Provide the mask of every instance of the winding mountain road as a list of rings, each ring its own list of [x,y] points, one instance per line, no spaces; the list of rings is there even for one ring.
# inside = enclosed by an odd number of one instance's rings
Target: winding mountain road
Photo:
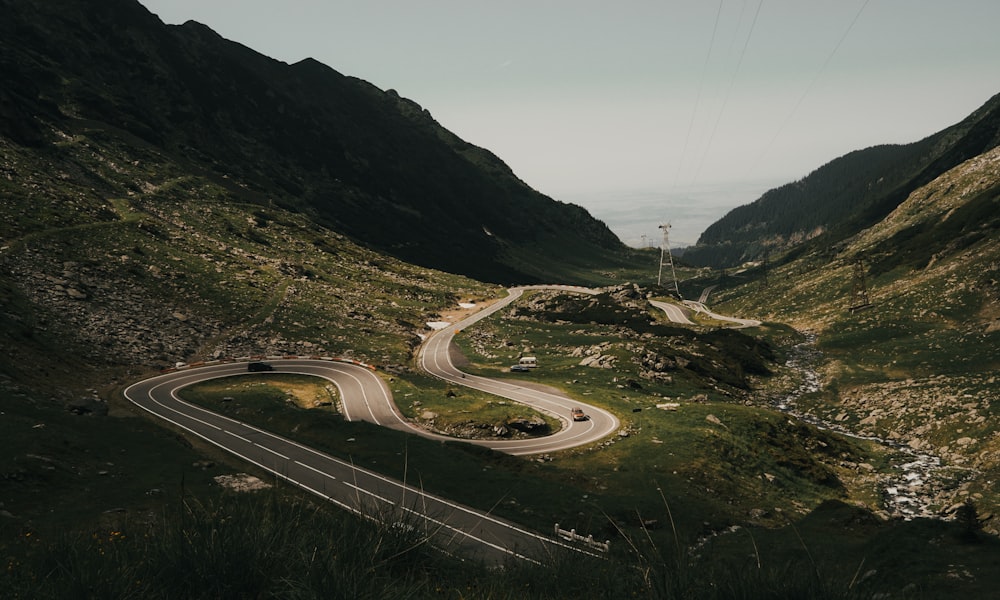
[[[595,552],[537,534],[485,512],[469,508],[266,431],[180,400],[177,395],[179,389],[201,381],[246,373],[246,363],[229,363],[196,368],[160,376],[136,383],[125,390],[125,396],[139,407],[276,476],[363,517],[385,523],[400,523],[402,527],[414,529],[445,552],[499,565],[512,558],[543,562],[562,549],[591,554]],[[353,418],[384,423],[394,418],[401,427],[402,418],[388,399],[388,391],[378,375],[361,366],[314,360],[280,361],[278,372],[310,374],[329,379],[347,396],[355,396]]]
[[[562,549],[596,555],[592,550],[535,533],[481,511],[465,507],[274,434],[181,400],[178,390],[205,380],[247,374],[247,362],[225,362],[180,370],[141,381],[126,388],[123,395],[135,405],[280,478],[366,518],[413,527],[444,551],[499,565],[512,558],[543,562]],[[508,297],[456,324],[431,335],[420,351],[420,363],[429,373],[447,381],[505,397],[560,418],[564,426],[552,436],[521,440],[470,440],[466,442],[517,455],[551,452],[595,442],[619,429],[619,420],[611,413],[557,394],[462,373],[454,365],[450,356],[451,341],[456,333],[515,301],[527,289],[550,288],[583,293],[595,293],[589,289],[569,286],[533,286],[511,289]],[[361,420],[435,439],[456,441],[413,426],[400,413],[385,382],[373,370],[362,365],[327,359],[302,359],[272,360],[277,372],[311,375],[329,380],[339,389],[343,414],[348,420]],[[575,422],[569,416],[572,407],[581,407],[591,416],[587,421]]]
[[[747,328],[752,327],[757,327],[761,325],[761,321],[754,319],[746,319],[727,316],[712,312],[707,306],[700,302],[690,301],[684,301],[684,304],[696,312],[703,313],[707,316],[715,320],[734,323],[736,324],[735,329]]]
[[[593,555],[596,551],[535,533],[484,512],[468,508],[274,434],[180,400],[178,390],[198,382],[248,373],[246,362],[224,362],[179,370],[135,383],[123,392],[133,404],[272,474],[359,515],[385,523],[401,523],[403,527],[416,529],[432,543],[443,551],[500,565],[513,558],[543,563],[561,549]],[[464,373],[455,366],[451,354],[454,336],[514,302],[530,289],[554,289],[571,293],[596,294],[593,289],[571,286],[526,286],[511,288],[507,297],[457,323],[432,333],[420,348],[418,360],[423,370],[445,381],[504,397],[558,418],[564,426],[552,436],[514,440],[464,440],[516,456],[552,452],[596,442],[614,433],[621,426],[614,414],[554,392]],[[341,409],[347,420],[360,420],[438,440],[456,440],[416,427],[401,414],[385,381],[368,366],[331,359],[291,359],[273,359],[276,372],[317,376],[332,382],[340,391]],[[675,304],[650,301],[674,322],[692,324],[682,309]],[[744,327],[760,323],[713,314],[701,303],[686,303],[689,308],[707,313],[715,319],[735,321]],[[585,422],[570,419],[570,409],[579,407],[590,416]]]
[[[683,300],[683,305],[696,313],[701,313],[714,320],[733,323],[737,326],[733,329],[756,327],[761,325],[761,321],[753,319],[746,319],[727,316],[712,312],[705,304],[709,294],[718,286],[714,285],[705,288],[698,301]],[[672,322],[680,324],[695,325],[688,317],[684,309],[676,304],[649,299],[649,303],[656,308],[664,311],[668,319]]]
[[[682,308],[678,305],[661,301],[649,300],[649,303],[653,306],[665,312],[667,317],[671,322],[680,324],[695,325],[687,316]]]
[[[534,454],[562,450],[594,442],[615,432],[620,426],[619,420],[611,413],[598,407],[588,405],[563,395],[523,386],[508,380],[498,380],[463,373],[454,365],[451,355],[452,340],[457,333],[504,308],[522,296],[526,289],[557,289],[576,293],[593,294],[595,290],[569,286],[525,286],[510,289],[507,297],[455,324],[433,333],[421,347],[419,357],[421,367],[429,373],[451,383],[468,387],[513,400],[560,419],[564,426],[556,433],[549,436],[519,440],[489,440],[481,443],[493,449],[516,455]],[[570,410],[575,407],[583,409],[590,418],[585,421],[573,421],[570,417]]]

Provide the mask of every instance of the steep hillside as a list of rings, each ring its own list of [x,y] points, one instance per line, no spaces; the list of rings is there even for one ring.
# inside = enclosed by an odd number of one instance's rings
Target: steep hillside
[[[853,152],[830,162],[798,181],[770,190],[753,203],[735,209],[704,231],[696,246],[685,251],[685,261],[701,266],[730,267],[746,261],[759,260],[768,253],[778,253],[809,241],[816,247],[833,245],[880,221],[917,189],[959,164],[1000,144],[1000,94],[960,123],[913,144],[879,146]]]
[[[422,334],[460,301],[494,299],[504,292],[490,281],[621,281],[629,258],[606,228],[581,210],[530,191],[498,158],[453,136],[414,103],[308,60],[289,66],[222,39],[198,23],[167,28],[139,5],[125,0],[0,0],[0,422],[0,588],[13,598],[302,596],[403,597],[840,597],[953,593],[957,575],[970,598],[995,591],[997,539],[978,530],[996,531],[997,423],[998,290],[997,151],[966,163],[910,195],[890,219],[841,245],[804,250],[776,268],[766,289],[734,273],[720,289],[724,312],[782,320],[819,332],[816,373],[826,387],[796,398],[802,411],[940,458],[948,471],[921,493],[941,515],[967,515],[957,523],[880,520],[887,484],[904,480],[885,445],[841,436],[774,410],[806,374],[788,347],[802,336],[781,323],[740,331],[676,326],[647,303],[663,290],[620,284],[592,297],[537,292],[458,337],[469,372],[500,378],[528,378],[617,413],[624,428],[600,443],[525,459],[418,437],[295,405],[286,378],[271,386],[256,378],[235,392],[221,386],[203,401],[303,443],[543,533],[556,523],[614,541],[609,559],[483,571],[434,551],[405,520],[382,527],[328,513],[325,504],[276,484],[268,494],[237,498],[216,477],[262,472],[175,428],[140,415],[121,395],[123,386],[180,362],[249,355],[342,355],[377,365],[406,419],[460,423],[490,436],[489,415],[516,417],[520,407],[428,377],[411,360]],[[874,308],[850,314],[854,257],[864,256]],[[513,357],[529,350],[545,364],[529,375],[509,372]],[[327,400],[336,394],[325,382],[310,382]]]
[[[882,221],[850,238],[837,250],[802,252],[770,269],[765,285],[758,270],[728,276],[724,287],[714,291],[714,302],[725,302],[726,310],[787,323],[814,334],[822,359],[817,365],[824,389],[800,402],[799,409],[861,435],[881,437],[942,462],[961,498],[977,502],[990,530],[1000,532],[1000,523],[990,516],[1000,511],[1000,496],[992,484],[1000,474],[1000,378],[1000,174],[1000,148],[994,148],[955,167],[915,191]]]
[[[0,293],[0,550],[5,560],[0,589],[7,591],[17,563],[45,531],[50,541],[63,532],[94,531],[119,518],[147,524],[165,512],[167,499],[222,494],[212,476],[250,468],[163,424],[143,418],[120,395],[125,385],[183,361],[254,355],[319,355],[352,357],[377,366],[402,401],[446,397],[444,385],[414,371],[413,352],[431,321],[460,300],[496,299],[503,289],[450,271],[459,271],[489,280],[526,282],[538,278],[591,282],[615,276],[625,250],[609,231],[581,208],[552,201],[526,187],[498,158],[451,135],[416,104],[308,60],[289,66],[222,39],[200,24],[167,28],[138,4],[122,0],[43,2],[0,0]],[[341,441],[362,432],[371,445],[386,453],[406,436],[348,423]],[[434,443],[432,464],[452,469],[466,452]],[[317,424],[299,414],[288,436]],[[393,452],[381,465],[406,463]],[[529,271],[516,259],[532,258]]]
[[[0,34],[0,135],[60,163],[57,141],[85,134],[98,153],[110,144],[133,148],[136,160],[151,149],[188,174],[239,188],[241,201],[305,213],[324,226],[406,261],[497,282],[532,281],[547,273],[526,273],[515,258],[518,248],[549,242],[549,264],[577,264],[580,248],[593,247],[587,259],[608,265],[621,264],[626,250],[608,228],[579,207],[555,201],[528,188],[499,158],[452,135],[415,103],[308,59],[289,66],[222,38],[197,22],[168,27],[133,0],[62,0],[40,3],[27,0],[3,0]],[[4,232],[4,238],[31,232],[16,228]],[[134,161],[127,159],[116,168],[128,170]],[[94,178],[65,169],[70,177]]]
[[[95,148],[87,134],[64,138],[50,153],[56,158],[41,162],[37,153],[0,141],[5,228],[29,232],[5,238],[0,253],[4,291],[0,313],[8,326],[0,333],[5,359],[0,370],[17,382],[39,379],[54,386],[108,378],[107,369],[162,367],[190,359],[265,353],[353,353],[380,364],[405,364],[423,323],[460,295],[498,292],[494,287],[401,262],[358,245],[297,213],[241,202],[241,188],[227,188],[179,171],[150,148],[138,155],[133,146]]]

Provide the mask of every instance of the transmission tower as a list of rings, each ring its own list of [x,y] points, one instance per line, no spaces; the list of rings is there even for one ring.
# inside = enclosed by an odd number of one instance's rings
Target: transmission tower
[[[764,289],[768,288],[769,282],[768,283],[769,259],[769,252],[765,252],[764,257],[762,263],[762,274],[760,279],[759,284],[760,289]]]
[[[669,243],[669,230],[671,225],[669,222],[658,226],[663,232],[663,236],[661,248],[661,254],[658,277],[657,285],[662,287],[662,276],[665,260],[669,263],[675,291],[678,298],[681,298],[675,270]]]
[[[854,312],[872,307],[868,292],[866,280],[866,271],[862,256],[859,256],[854,259],[853,268],[852,297],[852,305],[849,310]]]

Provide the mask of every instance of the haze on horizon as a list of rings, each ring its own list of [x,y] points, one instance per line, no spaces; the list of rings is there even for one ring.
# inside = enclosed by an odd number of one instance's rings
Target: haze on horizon
[[[498,155],[530,186],[556,199],[583,205],[630,245],[658,242],[658,224],[670,220],[672,245],[693,244],[704,229],[730,209],[757,199],[765,190],[800,178],[838,156],[874,145],[914,142],[960,121],[1000,91],[999,3],[994,0],[844,0],[839,2],[648,0],[611,3],[596,0],[494,3],[447,0],[419,3],[391,0],[375,3],[314,0],[139,0],[168,24],[197,20],[227,38],[289,64],[310,56],[347,75],[357,77],[416,101],[455,134]]]

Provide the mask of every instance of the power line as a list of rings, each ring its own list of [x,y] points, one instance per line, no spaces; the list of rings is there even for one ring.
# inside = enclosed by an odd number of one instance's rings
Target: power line
[[[720,0],[714,23],[708,51],[706,54],[698,89],[687,132],[675,175],[672,186],[676,187],[687,151],[701,100],[710,60],[714,47],[719,24],[721,17],[723,5],[723,1]]]
[[[776,131],[773,137],[762,152],[756,154],[757,159],[751,168],[751,172],[756,170],[757,165],[762,158],[766,156],[778,138],[788,125],[803,103],[806,98],[829,65],[839,49],[842,45],[866,8],[871,0],[864,0],[864,1],[852,20],[805,89],[792,109]]]
[[[706,147],[692,181],[697,181],[706,160],[719,125],[727,107],[729,98],[733,90],[751,39],[764,1],[760,0],[757,7],[735,69],[731,79],[729,88],[723,99],[723,103],[709,137]]]

